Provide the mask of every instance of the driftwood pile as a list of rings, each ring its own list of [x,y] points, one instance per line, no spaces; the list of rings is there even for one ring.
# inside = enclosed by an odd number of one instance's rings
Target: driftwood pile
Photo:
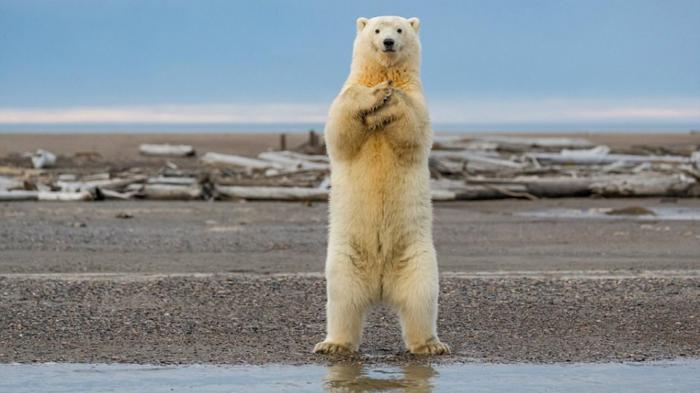
[[[632,154],[613,152],[608,146],[596,146],[586,139],[554,138],[525,138],[492,136],[473,138],[450,137],[436,138],[430,161],[430,167],[433,178],[433,189],[442,190],[444,199],[482,199],[511,197],[533,199],[551,197],[597,196],[609,197],[650,196],[700,197],[700,150],[689,155],[671,154]]]
[[[606,146],[596,146],[584,139],[558,138],[527,138],[492,136],[488,137],[437,137],[429,160],[434,200],[459,200],[509,198],[533,199],[550,197],[595,196],[612,197],[649,196],[700,197],[700,151],[689,154],[633,154],[612,151]],[[208,152],[195,159],[195,149],[185,145],[141,145],[140,151],[142,155],[168,157],[191,157],[199,163],[192,169],[182,169],[168,161],[162,168],[136,168],[78,175],[57,169],[46,168],[48,161],[44,160],[33,169],[0,166],[0,201],[32,200],[73,201],[112,199],[195,200],[204,199],[324,201],[328,198],[330,168],[328,160],[317,137],[299,151],[268,151],[253,157]]]

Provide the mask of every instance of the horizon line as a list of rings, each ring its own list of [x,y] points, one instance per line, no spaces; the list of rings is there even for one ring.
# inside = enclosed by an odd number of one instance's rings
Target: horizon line
[[[700,98],[609,99],[553,98],[508,98],[504,99],[490,98],[465,98],[449,100],[436,100],[429,103],[430,116],[433,123],[470,124],[576,123],[654,122],[671,123],[700,123]],[[325,123],[329,105],[317,103],[282,103],[230,104],[225,103],[184,105],[180,104],[45,107],[0,107],[0,125],[59,124],[196,124],[206,125],[235,124]]]

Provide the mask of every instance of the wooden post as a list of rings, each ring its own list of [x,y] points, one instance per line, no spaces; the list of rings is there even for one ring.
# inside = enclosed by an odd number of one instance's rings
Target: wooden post
[[[280,135],[280,151],[283,151],[287,150],[286,136],[287,135],[283,133],[281,134]]]
[[[315,131],[313,129],[309,131],[309,146],[316,148],[318,145],[318,137]]]

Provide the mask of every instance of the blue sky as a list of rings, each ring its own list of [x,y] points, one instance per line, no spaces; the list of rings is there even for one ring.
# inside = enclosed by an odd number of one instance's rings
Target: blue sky
[[[390,14],[422,18],[423,78],[434,121],[444,123],[509,124],[553,122],[579,124],[652,124],[667,128],[700,126],[700,0],[686,0],[432,1],[259,1],[99,0],[70,1],[0,0],[0,124],[95,122],[227,123],[232,122],[320,122],[348,72],[356,17]]]

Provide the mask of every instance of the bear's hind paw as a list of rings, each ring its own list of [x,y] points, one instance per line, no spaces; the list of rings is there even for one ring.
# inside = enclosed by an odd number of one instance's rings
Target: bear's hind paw
[[[450,354],[451,352],[450,347],[437,339],[433,339],[421,345],[414,346],[409,349],[410,353],[414,355],[437,355]]]
[[[314,353],[321,354],[350,354],[354,352],[351,348],[347,345],[325,341],[316,344],[313,350]]]

